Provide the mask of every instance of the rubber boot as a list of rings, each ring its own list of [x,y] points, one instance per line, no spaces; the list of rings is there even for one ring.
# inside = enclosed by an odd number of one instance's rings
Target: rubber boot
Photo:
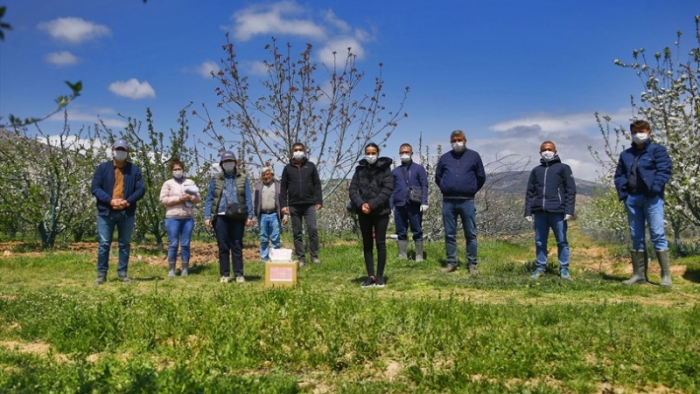
[[[646,274],[646,251],[632,251],[631,254],[633,269],[633,276],[629,279],[622,282],[623,284],[628,285],[642,284],[647,283]]]
[[[407,259],[407,247],[408,241],[406,240],[399,240],[397,241],[398,247],[398,258],[399,260],[403,260]]]
[[[415,255],[416,253],[415,260],[417,262],[423,262],[423,240],[419,240],[415,241]]]
[[[670,268],[670,258],[668,249],[663,251],[655,251],[661,268],[661,277],[660,286],[669,288],[672,287],[671,273]]]
[[[181,276],[188,276],[188,272],[189,264],[188,262],[182,262]]]
[[[171,278],[176,276],[175,270],[176,268],[176,263],[174,262],[169,262],[169,268],[168,277],[172,277]]]

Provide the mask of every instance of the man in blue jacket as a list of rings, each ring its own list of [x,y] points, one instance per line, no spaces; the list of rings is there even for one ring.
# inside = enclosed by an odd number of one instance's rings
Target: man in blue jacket
[[[664,189],[671,176],[672,168],[672,161],[664,146],[651,142],[650,138],[652,131],[648,122],[639,119],[630,125],[633,145],[621,153],[614,177],[614,181],[619,199],[624,201],[629,223],[632,246],[631,254],[633,269],[633,276],[622,283],[629,285],[647,283],[647,264],[645,234],[645,222],[648,223],[650,238],[661,268],[661,286],[672,287],[668,246],[665,235],[664,222]]]
[[[569,166],[561,162],[554,143],[550,141],[546,141],[541,144],[540,151],[540,165],[534,168],[531,172],[528,183],[525,202],[525,218],[530,222],[534,221],[536,249],[536,266],[531,278],[536,279],[545,274],[548,251],[547,246],[550,227],[554,234],[557,245],[560,274],[561,279],[570,280],[569,267],[570,252],[567,237],[567,221],[573,218],[576,194],[575,180]]]
[[[468,270],[472,276],[477,276],[477,245],[475,195],[483,186],[486,179],[486,175],[480,155],[475,151],[466,148],[466,138],[462,130],[454,130],[450,138],[452,150],[442,155],[437,163],[435,175],[435,180],[443,195],[443,202],[442,207],[445,232],[446,255],[447,263],[443,271],[447,273],[455,271],[458,265],[456,236],[458,216],[462,220],[466,241]]]
[[[407,248],[408,240],[407,231],[410,224],[415,246],[415,262],[423,262],[423,239],[422,218],[423,214],[428,208],[428,183],[426,170],[423,166],[412,161],[412,148],[410,144],[404,142],[399,149],[401,164],[392,171],[394,186],[390,202],[394,212],[395,225],[398,241],[398,256],[400,260],[407,259]],[[414,201],[409,198],[411,188],[421,201]]]
[[[132,163],[126,162],[129,150],[128,143],[123,139],[117,139],[112,148],[113,160],[100,164],[94,173],[91,185],[91,192],[95,196],[98,213],[97,222],[99,241],[97,263],[97,278],[94,283],[99,285],[105,282],[108,270],[108,263],[111,244],[115,227],[117,228],[118,234],[119,255],[117,270],[118,278],[124,282],[131,282],[127,275],[130,250],[130,243],[135,221],[136,202],[145,195],[145,188],[140,169]]]

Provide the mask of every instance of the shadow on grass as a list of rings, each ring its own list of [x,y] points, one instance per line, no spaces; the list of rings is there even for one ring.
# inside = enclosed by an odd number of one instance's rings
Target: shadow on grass
[[[617,282],[621,282],[625,280],[629,279],[629,276],[612,275],[605,273],[600,273],[600,278],[607,281]]]
[[[700,283],[700,265],[693,265],[687,267],[685,272],[682,277],[686,280],[692,282],[696,283]]]

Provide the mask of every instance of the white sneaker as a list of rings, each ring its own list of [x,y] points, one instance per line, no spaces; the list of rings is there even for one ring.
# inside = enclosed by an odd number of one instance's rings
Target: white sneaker
[[[236,283],[245,283],[245,279],[244,276],[240,275],[242,276],[237,276],[235,279]]]
[[[230,278],[225,276],[223,276],[221,277],[219,282],[222,283],[228,283],[230,282]]]

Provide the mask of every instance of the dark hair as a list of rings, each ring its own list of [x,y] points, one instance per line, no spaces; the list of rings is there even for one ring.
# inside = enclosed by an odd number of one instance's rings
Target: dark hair
[[[300,146],[305,150],[306,150],[306,149],[303,143],[299,142],[295,142],[292,147],[292,151],[294,151],[294,148]]]
[[[540,146],[540,150],[542,146],[546,144],[550,144],[555,147],[554,148],[556,151],[556,146],[552,141],[548,140],[547,140],[543,142],[542,142]]]
[[[380,152],[380,149],[378,145],[376,143],[372,142],[368,143],[364,148],[366,152],[366,148],[373,147],[377,149],[377,154],[381,153]]]
[[[170,167],[170,171],[173,171],[173,168],[177,165],[179,165],[183,170],[184,172],[185,168],[184,163],[178,158],[174,158],[171,160]]]
[[[630,131],[634,131],[634,129],[645,130],[651,131],[652,130],[650,125],[647,121],[643,120],[638,120],[630,124]]]
[[[412,146],[408,143],[405,143],[401,144],[399,149],[400,149],[404,147],[408,147],[411,151],[412,153],[413,149],[412,151]]]
[[[451,133],[450,138],[451,139],[458,136],[464,137],[466,141],[466,137],[463,131],[461,130],[455,130]]]

